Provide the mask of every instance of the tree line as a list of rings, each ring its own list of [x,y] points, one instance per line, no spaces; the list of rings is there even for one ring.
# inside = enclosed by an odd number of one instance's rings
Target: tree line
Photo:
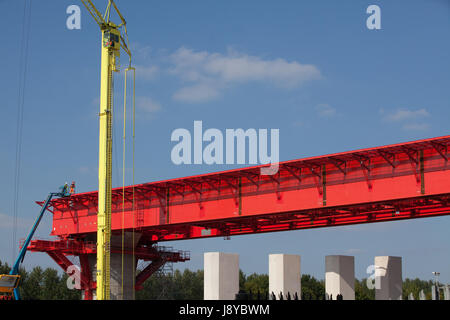
[[[176,270],[172,273],[156,273],[144,282],[142,290],[136,292],[136,300],[203,300],[203,270],[192,271],[186,268],[184,271]],[[57,270],[50,268],[43,269],[38,266],[27,272],[24,268],[20,268],[21,281],[19,287],[21,298],[25,300],[81,300],[81,291],[68,289],[67,285],[68,277],[65,273],[59,274]],[[269,299],[269,278],[267,274],[258,274],[254,273],[247,275],[240,269],[239,280],[239,290],[248,294],[251,299]],[[302,299],[309,300],[323,300],[325,293],[325,285],[324,280],[319,280],[305,273],[301,278]],[[411,292],[415,299],[419,300],[419,292],[423,290],[427,299],[431,299],[431,287],[434,282],[417,279],[410,279],[406,278],[403,282],[403,299],[407,299]],[[355,300],[375,300],[375,290],[367,288],[366,279],[359,280],[355,278]],[[11,269],[7,263],[0,262],[0,274],[7,274]],[[273,293],[278,297],[278,293]]]
[[[81,298],[81,292],[78,290],[72,290],[68,289],[67,284],[68,275],[64,273],[61,276],[56,269],[50,268],[42,269],[40,266],[35,267],[29,272],[22,268],[19,269],[20,279],[19,288],[19,292],[21,299],[26,300],[77,300]],[[2,263],[0,260],[0,274],[8,274],[12,268],[6,263]]]

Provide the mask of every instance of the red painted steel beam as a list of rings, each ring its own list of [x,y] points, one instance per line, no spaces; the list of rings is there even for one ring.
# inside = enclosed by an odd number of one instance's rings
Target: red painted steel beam
[[[149,183],[126,187],[124,195],[122,188],[113,189],[112,218],[112,232],[134,229],[142,234],[142,241],[163,241],[289,230],[415,218],[450,214],[446,200],[450,194],[450,167],[448,163],[448,148],[450,136],[440,137],[392,145],[282,162],[275,177],[259,175],[260,166]],[[89,192],[52,200],[53,222],[52,236],[80,238],[97,231],[97,192]],[[400,207],[399,214],[394,215],[379,210],[375,206]],[[425,203],[437,199],[438,203],[431,207]],[[122,196],[125,196],[125,206],[122,208]],[[133,191],[135,196],[135,203],[131,202]]]
[[[81,254],[79,256],[81,272],[80,277],[81,277],[80,281],[84,284],[82,289],[84,290],[84,300],[92,300],[93,298],[93,290],[96,289],[96,283],[92,278],[92,274],[91,269],[89,265],[88,255],[86,254]]]
[[[135,287],[137,291],[143,289],[142,285],[145,281],[147,279],[155,272],[167,262],[167,261],[165,257],[161,257],[158,259],[153,261],[136,276]]]
[[[87,256],[96,254],[96,246],[90,242],[86,242],[70,239],[56,239],[54,240],[32,240],[28,248],[29,251],[40,252],[47,252],[65,271],[70,264],[72,264],[64,255],[75,256],[80,256],[80,264],[87,272],[89,275],[89,265],[87,262]],[[189,260],[190,258],[188,253],[184,251],[174,251],[169,248],[156,246],[152,247],[137,246],[134,250],[130,249],[123,249],[120,247],[111,247],[111,252],[129,255],[134,255],[137,259],[148,260],[155,260],[160,259],[162,255],[169,262],[183,262]],[[69,263],[69,265],[62,264],[61,261]]]
[[[64,272],[67,272],[68,268],[74,264],[62,253],[58,251],[48,251],[47,254],[62,268]],[[94,285],[87,279],[88,275],[87,274],[83,274],[80,278],[81,286],[83,290],[86,290],[90,291],[94,289],[95,289],[95,285]]]

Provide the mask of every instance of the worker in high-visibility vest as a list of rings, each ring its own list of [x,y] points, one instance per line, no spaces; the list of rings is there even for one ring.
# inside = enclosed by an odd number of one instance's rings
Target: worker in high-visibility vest
[[[67,182],[62,186],[60,187],[61,193],[62,194],[65,196],[69,195],[68,194],[69,186]]]
[[[73,194],[75,193],[75,183],[73,180],[70,186],[70,192],[68,193]]]

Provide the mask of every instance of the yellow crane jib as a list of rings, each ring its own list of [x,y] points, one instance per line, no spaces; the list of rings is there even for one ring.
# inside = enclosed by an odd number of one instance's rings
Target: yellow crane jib
[[[120,51],[121,47],[129,57],[131,68],[131,53],[128,47],[128,37],[126,27],[126,22],[113,0],[109,0],[104,16],[96,8],[91,0],[81,0],[88,11],[92,16],[99,26],[102,33],[101,58],[101,73],[99,127],[99,173],[97,229],[97,268],[96,276],[97,286],[96,295],[98,300],[109,300],[110,296],[110,249],[111,227],[111,198],[112,176],[112,134],[113,72],[118,72],[120,69]],[[110,15],[113,7],[121,21],[118,25],[110,21]]]

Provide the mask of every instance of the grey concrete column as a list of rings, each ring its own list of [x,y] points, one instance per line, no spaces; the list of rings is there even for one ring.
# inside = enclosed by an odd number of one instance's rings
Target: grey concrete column
[[[426,300],[426,297],[424,292],[423,289],[419,292],[419,300]]]
[[[431,294],[432,292],[431,299],[434,300],[440,300],[440,296],[439,287],[435,285],[432,285]]]
[[[338,294],[342,295],[343,300],[355,300],[355,296],[354,283],[355,279],[354,258],[353,256],[333,255],[325,256],[325,264],[326,268],[325,279],[325,291],[328,300],[331,296],[333,300],[337,299]]]
[[[208,252],[204,254],[204,300],[234,300],[236,295],[239,291],[239,255],[237,254],[217,252]]]
[[[132,254],[111,253],[110,264],[110,290],[111,300],[130,300],[134,299],[134,294],[133,290],[135,279],[136,263]],[[141,234],[129,232],[124,233],[123,249],[129,252],[133,250],[133,242],[135,247],[140,238]],[[111,247],[116,248],[122,248],[122,235],[118,235],[111,236]],[[133,239],[133,233],[134,235],[134,242]],[[121,278],[123,273],[123,279]]]
[[[284,299],[288,298],[288,292],[292,300],[297,293],[298,299],[301,299],[301,282],[300,257],[299,255],[277,254],[269,254],[269,292],[270,294],[274,293],[277,300],[282,292]]]
[[[450,300],[450,285],[445,285],[444,288],[444,300]]]
[[[376,256],[375,259],[375,300],[402,300],[402,257],[386,256]]]
[[[135,258],[132,254],[112,253],[110,255],[110,300],[133,300],[135,296],[133,290],[136,273],[136,265]],[[142,234],[134,232],[134,243],[133,240],[133,232],[125,232],[124,237],[124,250],[128,251],[132,251],[132,246],[137,244]],[[92,255],[88,257],[92,275],[92,280],[96,282],[96,255]],[[111,235],[111,248],[122,248],[122,235]],[[96,298],[96,294],[94,290],[94,301]],[[122,271],[123,273],[123,284],[122,281]],[[123,270],[122,267],[122,262],[123,264]]]

